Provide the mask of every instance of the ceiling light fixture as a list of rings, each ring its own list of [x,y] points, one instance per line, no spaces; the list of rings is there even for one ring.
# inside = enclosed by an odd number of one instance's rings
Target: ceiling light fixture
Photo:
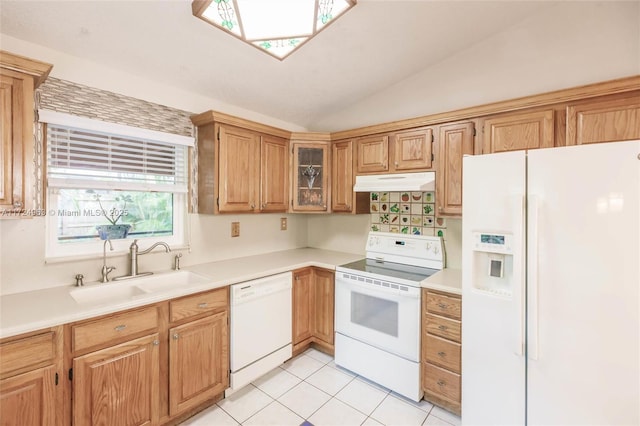
[[[356,4],[356,0],[193,0],[192,9],[194,15],[276,58],[282,60],[299,48],[305,43]]]

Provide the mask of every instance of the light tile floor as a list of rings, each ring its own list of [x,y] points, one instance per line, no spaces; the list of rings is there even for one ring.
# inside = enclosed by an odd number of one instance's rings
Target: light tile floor
[[[315,426],[396,425],[400,426],[423,425],[460,425],[460,418],[425,401],[416,403],[337,366],[331,357],[314,349],[310,349],[213,406],[182,423],[183,426],[251,425],[298,426],[306,421]]]

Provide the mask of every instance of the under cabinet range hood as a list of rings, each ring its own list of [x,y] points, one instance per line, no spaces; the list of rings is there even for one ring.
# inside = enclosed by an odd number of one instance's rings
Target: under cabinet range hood
[[[435,190],[435,172],[421,172],[417,173],[388,174],[356,176],[356,181],[354,187],[354,192],[413,191],[419,192]]]

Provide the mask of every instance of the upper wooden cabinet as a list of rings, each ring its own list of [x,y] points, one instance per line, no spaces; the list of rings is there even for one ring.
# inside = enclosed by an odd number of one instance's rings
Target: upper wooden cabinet
[[[438,167],[436,177],[436,212],[438,216],[460,216],[462,212],[462,160],[464,155],[474,155],[475,124],[471,121],[440,126],[438,135],[437,148]]]
[[[566,145],[574,145],[640,139],[640,94],[634,96],[619,97],[606,99],[596,99],[571,104],[567,106]]]
[[[554,110],[550,109],[540,111],[506,114],[489,118],[484,121],[482,153],[493,153],[517,150],[554,147]]]
[[[390,134],[376,135],[358,138],[356,142],[357,161],[356,168],[356,174],[406,172],[432,169],[432,155],[433,131],[432,127],[427,127]]]
[[[247,121],[216,112],[211,111],[191,117],[194,124],[198,126],[198,213],[206,213],[286,212],[289,207],[289,132]]]
[[[329,179],[330,173],[329,158],[330,142],[292,142],[293,162],[292,170],[293,178],[293,194],[292,211],[301,212],[327,212],[330,210],[329,201]]]
[[[0,211],[22,212],[33,208],[35,183],[34,160],[34,90],[48,75],[53,65],[36,61],[0,50],[0,135],[2,139],[0,151]]]
[[[355,174],[354,170],[353,151],[353,141],[348,140],[336,142],[332,144],[332,165],[331,169],[332,173],[331,180],[332,211],[344,213],[369,213],[369,205],[370,201],[369,194],[361,192],[356,194],[353,190]]]
[[[434,141],[433,132],[433,128],[425,128],[397,133],[393,136],[393,144],[392,157],[393,163],[392,171],[406,171],[423,170],[432,168],[432,162],[433,158],[432,151],[432,145]]]

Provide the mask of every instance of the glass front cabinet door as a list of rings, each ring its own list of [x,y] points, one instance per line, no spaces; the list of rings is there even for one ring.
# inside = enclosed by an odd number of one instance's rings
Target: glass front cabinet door
[[[329,199],[328,188],[330,171],[329,170],[329,143],[293,143],[293,156],[294,160],[293,177],[293,202],[292,207],[293,211],[317,211],[319,212],[328,211],[329,207]]]

